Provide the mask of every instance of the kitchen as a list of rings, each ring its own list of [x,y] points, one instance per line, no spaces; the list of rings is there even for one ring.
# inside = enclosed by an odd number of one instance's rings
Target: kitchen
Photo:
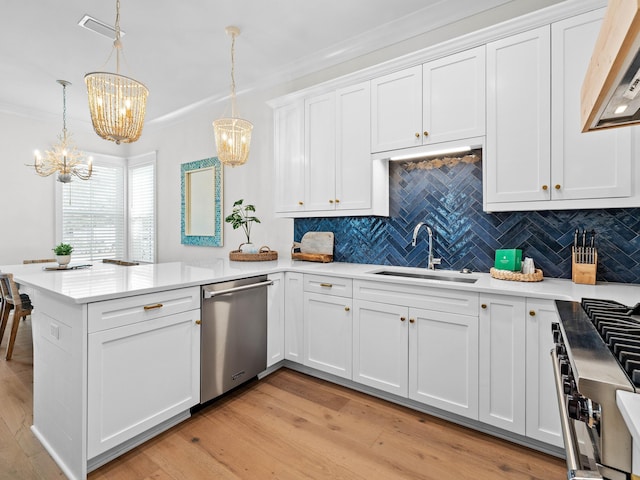
[[[157,183],[161,191],[158,197],[158,262],[184,261],[195,262],[226,257],[230,249],[241,242],[241,234],[225,228],[225,248],[187,247],[180,243],[179,223],[180,219],[179,164],[210,156],[212,142],[210,124],[215,116],[208,108],[188,114],[188,119],[165,128],[148,125],[141,139],[128,147],[131,156],[157,150],[158,160]],[[224,170],[225,211],[238,198],[252,193],[259,196],[250,200],[258,206],[262,224],[255,231],[256,244],[267,244],[285,256],[293,239],[299,239],[303,231],[321,229],[341,233],[351,231],[347,225],[333,224],[328,228],[317,228],[304,222],[322,222],[322,220],[292,220],[278,218],[272,192],[263,189],[261,179],[270,178],[273,167],[271,160],[251,162],[241,168]],[[28,159],[3,168],[11,178],[21,178],[3,190],[3,194],[22,199],[27,184],[31,196],[20,204],[20,219],[29,218],[38,219],[25,225],[7,240],[9,248],[3,249],[1,265],[14,264],[25,258],[40,256],[56,243],[53,207],[43,214],[43,205],[51,205],[55,184],[37,177],[23,165]],[[264,93],[251,92],[239,98],[242,114],[256,124],[251,159],[272,159],[272,112],[264,102],[334,78],[346,72],[328,71]],[[21,116],[3,114],[5,129],[16,140],[9,147],[8,158],[22,158],[35,147],[51,143],[51,132],[57,132],[59,127],[59,113],[54,122],[38,122]],[[601,249],[615,244],[630,234],[625,224],[634,216],[634,209],[628,209],[621,212],[597,211],[591,216],[587,210],[574,210],[573,215],[581,215],[574,221],[580,225],[593,225],[593,215],[599,219],[595,226],[599,231],[608,228],[620,234],[620,238],[602,237]],[[356,252],[350,257],[343,252],[353,246],[348,235],[336,236],[336,260],[344,262],[388,264],[391,257],[376,256],[381,251],[375,243],[370,246],[367,257],[358,256]],[[530,243],[515,236],[509,239],[536,252],[533,256],[545,272],[553,272],[553,276],[566,278],[571,273],[567,265],[554,271],[559,256],[546,258],[541,255],[550,242]],[[95,150],[111,154],[117,151],[113,145],[101,143],[74,121],[71,126],[77,140],[88,152],[94,144]],[[436,254],[444,259],[442,268],[461,269],[464,255],[457,259],[437,244],[442,238],[442,230],[436,237]],[[620,263],[625,264],[623,256],[614,269],[603,258],[603,280],[638,282],[633,276],[615,277]],[[424,266],[425,251],[423,246],[410,254],[407,264]],[[521,219],[505,214],[495,215],[521,232]],[[548,223],[553,224],[570,214],[540,212],[540,221],[555,215]],[[370,221],[377,231],[376,217],[351,220],[356,224],[363,221],[360,231],[368,231]],[[487,271],[487,253],[473,265],[474,270]],[[80,97],[82,80],[68,94]],[[238,62],[242,57],[242,35],[238,40]],[[409,243],[408,232],[396,234]],[[404,227],[410,230],[423,217]],[[390,195],[402,195],[391,187]],[[484,215],[479,208],[472,215]],[[572,235],[573,229],[559,234]],[[506,14],[498,9],[492,14]],[[476,21],[489,21],[481,16]],[[48,239],[43,233],[52,232]],[[600,220],[606,213],[608,219]],[[536,242],[532,234],[530,242]],[[535,225],[532,221],[527,227]]]

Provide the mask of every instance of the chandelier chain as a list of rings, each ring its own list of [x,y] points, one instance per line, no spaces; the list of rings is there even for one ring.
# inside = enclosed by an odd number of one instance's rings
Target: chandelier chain
[[[115,23],[116,37],[114,41],[114,46],[116,50],[116,73],[120,73],[120,57],[121,45],[122,47],[120,36],[121,36],[120,25],[120,0],[116,0],[116,18]]]
[[[235,74],[235,43],[236,33],[232,34],[231,51],[231,90],[232,114],[232,118],[236,118],[236,113],[235,115],[236,107],[236,97]]]
[[[62,83],[63,89],[63,137],[66,141],[67,136],[66,117],[66,84]]]

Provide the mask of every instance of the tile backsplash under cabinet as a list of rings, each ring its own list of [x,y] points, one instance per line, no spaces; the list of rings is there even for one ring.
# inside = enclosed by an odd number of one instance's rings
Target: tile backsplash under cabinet
[[[571,278],[571,249],[575,228],[584,228],[597,231],[598,263],[597,280],[640,284],[640,236],[640,208],[487,213],[482,210],[482,167],[480,160],[472,163],[441,164],[436,168],[427,169],[415,168],[415,163],[390,162],[390,214],[389,218],[371,217],[305,218],[294,221],[294,240],[299,241],[306,231],[333,231],[335,235],[334,261],[341,262],[426,267],[428,247],[426,230],[420,230],[417,247],[411,247],[413,229],[418,222],[424,221],[434,229],[434,257],[442,257],[442,264],[437,268],[458,270],[467,267],[475,271],[486,272],[493,266],[495,250],[501,248],[521,248],[524,256],[532,257],[546,277]]]

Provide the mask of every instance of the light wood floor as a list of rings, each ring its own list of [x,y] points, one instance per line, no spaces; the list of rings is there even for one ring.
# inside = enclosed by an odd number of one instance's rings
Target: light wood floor
[[[464,479],[562,479],[567,477],[563,461],[399,406],[285,369],[281,369],[259,382],[255,381],[199,412],[190,419],[90,474],[90,480],[105,480],[296,479],[425,479],[429,480]],[[4,361],[6,338],[0,349],[0,480],[56,479],[65,477],[29,431],[32,420],[32,375],[31,324],[29,319],[21,324],[12,362]]]

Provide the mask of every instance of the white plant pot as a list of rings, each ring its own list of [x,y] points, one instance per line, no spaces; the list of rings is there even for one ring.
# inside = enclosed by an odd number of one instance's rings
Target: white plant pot
[[[252,243],[244,243],[240,245],[240,249],[242,253],[257,253],[258,250],[257,250],[256,246]]]
[[[57,263],[61,266],[65,266],[69,264],[71,259],[71,255],[56,255],[56,259]]]

